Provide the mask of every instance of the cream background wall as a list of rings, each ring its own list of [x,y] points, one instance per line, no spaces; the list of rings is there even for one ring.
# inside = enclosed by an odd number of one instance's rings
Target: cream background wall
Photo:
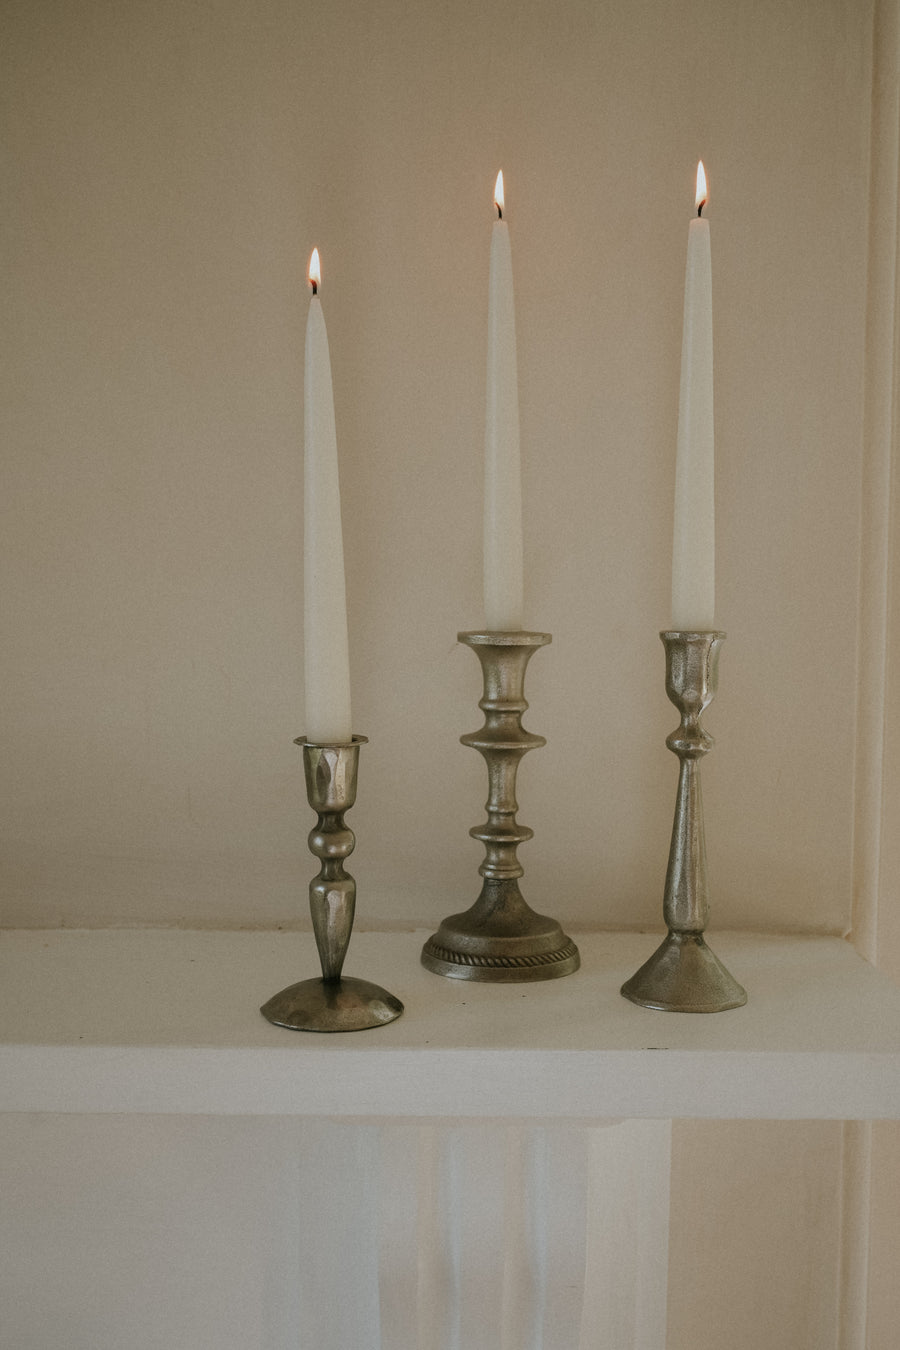
[[[718,481],[718,622],[728,631],[718,700],[707,720],[719,743],[704,773],[716,925],[843,931],[850,919],[853,754],[872,24],[868,0],[723,5],[715,0],[421,4],[215,0],[207,4],[7,3],[2,78],[7,159],[2,547],[3,922],[12,925],[139,923],[238,925],[305,923],[307,809],[293,736],[302,733],[301,378],[306,259],[314,242],[322,252],[341,453],[355,727],[370,737],[354,816],[361,913],[374,926],[431,922],[474,897],[479,847],[466,837],[485,800],[483,763],[456,740],[477,725],[478,667],[454,634],[480,624],[480,531],[487,263],[493,175],[504,167],[516,267],[526,534],[526,621],[555,635],[529,669],[530,726],[550,741],[520,772],[521,819],[537,831],[524,853],[526,895],[573,925],[656,925],[676,781],[658,630],[666,624],[684,252],[697,157],[709,167],[714,260]]]

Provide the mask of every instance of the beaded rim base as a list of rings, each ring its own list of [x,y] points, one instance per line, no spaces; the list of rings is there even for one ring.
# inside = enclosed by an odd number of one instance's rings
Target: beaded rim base
[[[482,952],[449,948],[437,941],[438,934],[429,939],[423,947],[421,959],[424,966],[434,973],[461,979],[489,982],[523,982],[563,977],[576,971],[580,964],[578,949],[572,940],[561,934],[564,944],[549,951],[501,953],[496,950],[498,938],[491,938],[492,952]],[[512,939],[509,945],[521,948],[522,939]]]

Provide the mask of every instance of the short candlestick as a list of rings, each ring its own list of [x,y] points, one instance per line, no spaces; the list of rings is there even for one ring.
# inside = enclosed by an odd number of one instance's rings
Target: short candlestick
[[[355,736],[350,744],[314,744],[301,737],[294,743],[302,746],[308,799],[319,820],[309,836],[310,851],[322,861],[319,875],[311,881],[309,889],[311,915],[323,977],[307,979],[283,989],[259,1009],[271,1023],[293,1029],[324,1032],[352,1031],[375,1027],[392,1021],[403,1012],[403,1004],[384,989],[365,980],[343,976],[342,970],[353,926],[356,894],[356,881],[344,870],[343,863],[355,847],[355,836],[344,820],[344,814],[356,800],[359,748],[368,738]]]

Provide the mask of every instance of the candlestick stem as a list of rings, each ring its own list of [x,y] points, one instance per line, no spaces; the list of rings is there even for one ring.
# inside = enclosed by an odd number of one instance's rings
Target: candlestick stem
[[[395,1019],[403,1010],[403,1004],[381,987],[367,981],[341,975],[352,931],[356,897],[356,883],[342,865],[355,847],[355,836],[344,820],[344,814],[356,800],[359,748],[368,738],[356,735],[350,744],[314,744],[301,737],[294,743],[302,746],[308,799],[319,820],[309,835],[309,850],[321,860],[321,870],[309,885],[310,910],[323,977],[305,980],[286,988],[266,1002],[260,1011],[271,1023],[299,1030],[330,1032],[359,1030],[382,1025]]]
[[[472,828],[469,833],[485,845],[485,857],[478,871],[484,879],[480,897],[468,911],[447,917],[423,948],[422,963],[437,974],[478,981],[522,982],[562,977],[580,966],[577,948],[555,920],[533,912],[522,897],[518,882],[524,870],[516,854],[519,845],[533,837],[533,831],[516,820],[517,803],[515,793],[518,765],[525,753],[546,743],[545,738],[525,731],[520,722],[528,706],[523,694],[525,669],[535,650],[551,641],[550,634],[527,632],[482,633],[462,632],[457,639],[474,650],[483,667],[484,695],[479,704],[486,717],[481,731],[461,737],[462,743],[479,750],[487,762],[489,786],[486,823]]]
[[[681,726],[667,738],[666,744],[679,758],[679,776],[672,836],[664,891],[663,914],[669,932],[660,947],[620,991],[627,999],[644,1006],[667,1011],[712,1012],[743,1006],[748,996],[703,940],[709,914],[706,851],[700,777],[700,759],[712,749],[713,742],[699,720],[717,690],[719,650],[726,634],[719,632],[666,631],[660,634],[666,650],[666,692],[681,714]]]

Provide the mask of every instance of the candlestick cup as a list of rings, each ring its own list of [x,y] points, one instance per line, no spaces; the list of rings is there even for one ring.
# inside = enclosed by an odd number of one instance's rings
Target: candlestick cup
[[[404,1004],[384,989],[365,980],[343,976],[342,970],[351,934],[355,909],[356,883],[342,865],[355,847],[355,836],[344,820],[344,814],[356,800],[359,748],[368,738],[355,735],[351,744],[313,744],[303,737],[294,742],[302,747],[308,800],[319,819],[309,836],[310,851],[321,860],[321,870],[309,885],[311,917],[322,970],[322,978],[311,978],[289,986],[268,1000],[259,1010],[272,1023],[292,1029],[323,1032],[355,1031],[383,1025],[400,1016]]]
[[[562,977],[579,969],[578,949],[556,920],[533,912],[521,895],[518,880],[525,872],[517,857],[517,846],[533,837],[532,829],[517,824],[515,786],[519,762],[525,753],[546,743],[544,738],[524,731],[520,721],[528,706],[523,694],[525,669],[535,650],[551,641],[550,634],[529,632],[488,633],[462,632],[457,639],[474,650],[482,665],[485,693],[479,704],[486,717],[481,731],[460,737],[463,744],[477,749],[487,761],[489,788],[486,824],[472,828],[469,833],[485,845],[485,858],[479,869],[484,882],[478,899],[470,909],[446,918],[422,949],[422,962],[430,971],[450,977],[487,982],[522,982]]]
[[[662,909],[669,933],[656,951],[622,988],[621,993],[633,1002],[658,1010],[689,1012],[717,1012],[741,1006],[748,1000],[745,992],[703,940],[709,912],[705,838],[700,779],[700,760],[714,745],[699,719],[714,697],[717,688],[719,651],[726,634],[722,632],[666,631],[660,634],[666,650],[666,691],[681,715],[681,726],[667,738],[666,745],[679,757],[680,765],[675,812]]]

